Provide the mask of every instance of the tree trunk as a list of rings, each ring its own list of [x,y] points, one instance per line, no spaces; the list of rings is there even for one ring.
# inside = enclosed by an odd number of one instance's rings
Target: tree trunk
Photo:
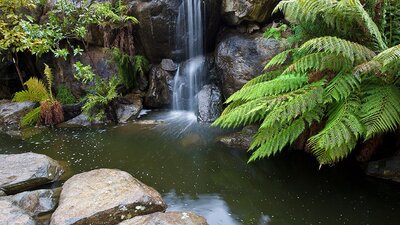
[[[19,68],[19,62],[17,53],[15,53],[13,59],[14,64],[18,75],[22,86],[24,90],[26,89],[24,83],[23,77],[21,72]]]

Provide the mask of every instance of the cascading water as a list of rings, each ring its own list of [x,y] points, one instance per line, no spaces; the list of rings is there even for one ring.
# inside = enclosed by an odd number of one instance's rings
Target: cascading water
[[[176,39],[177,46],[177,51],[181,53],[180,61],[185,63],[177,71],[174,79],[173,98],[173,110],[181,110],[189,111],[194,113],[196,110],[196,104],[197,100],[195,98],[203,84],[205,73],[204,67],[205,61],[203,56],[204,52],[203,25],[202,0],[183,0],[183,1],[179,8],[179,12],[177,20]]]

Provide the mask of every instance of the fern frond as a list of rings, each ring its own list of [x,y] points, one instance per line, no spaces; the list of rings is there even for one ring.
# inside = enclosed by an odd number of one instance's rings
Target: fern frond
[[[338,102],[347,98],[355,91],[360,88],[361,79],[351,73],[348,73],[342,72],[338,74],[329,82],[329,83],[327,87],[325,89],[325,101],[326,103],[330,103],[334,101]]]
[[[280,70],[275,70],[266,72],[263,74],[254,78],[246,83],[242,88],[246,88],[259,83],[271,80],[277,77],[282,74],[282,73],[284,69],[278,69]]]
[[[382,83],[376,83],[371,85],[366,85],[365,96],[363,99],[361,114],[361,120],[365,125],[367,130],[365,135],[366,139],[370,139],[378,134],[396,130],[400,124],[400,89],[393,85],[382,85]]]
[[[264,70],[266,70],[270,68],[275,66],[279,66],[285,63],[288,59],[290,54],[296,50],[294,49],[291,49],[284,51],[280,53],[275,56],[268,62],[264,68]]]
[[[355,96],[342,101],[334,105],[334,108],[329,111],[328,120],[323,130],[322,130],[316,135],[309,138],[308,143],[312,153],[316,156],[321,165],[339,161],[348,155],[354,148],[358,139],[364,134],[364,127],[358,116],[361,106],[360,100]]]
[[[325,37],[321,37],[312,39],[304,43],[298,50],[298,55],[304,55],[316,52],[323,52],[330,53],[336,55],[342,55],[354,62],[358,64],[372,59],[376,55],[373,51],[366,47],[357,43],[356,43],[335,37],[327,36]]]
[[[320,71],[329,70],[337,72],[345,70],[350,70],[352,67],[352,61],[347,58],[342,56],[324,52],[319,52],[315,53],[311,53],[297,60],[286,69],[283,73],[289,73],[294,72],[305,73],[311,71]]]
[[[48,91],[50,99],[53,100],[52,88],[53,76],[51,68],[46,64],[45,63],[45,68],[44,72],[48,85]]]
[[[31,126],[36,124],[39,121],[40,117],[41,107],[39,106],[31,111],[21,118],[20,124],[21,122],[21,127]]]
[[[36,102],[40,102],[44,100],[49,99],[49,94],[43,82],[38,79],[33,77],[26,81],[25,84],[27,86],[27,90],[24,90],[16,93],[13,99],[13,101],[19,102],[28,101]]]
[[[308,81],[308,76],[305,74],[286,74],[276,78],[272,80],[259,83],[251,86],[245,87],[241,89],[229,97],[226,101],[227,104],[234,101],[243,100],[247,101],[267,96],[276,95],[290,91],[295,90],[305,85]]]

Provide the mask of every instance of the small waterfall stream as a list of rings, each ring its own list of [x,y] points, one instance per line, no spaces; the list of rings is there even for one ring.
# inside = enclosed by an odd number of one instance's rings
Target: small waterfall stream
[[[179,8],[179,13],[177,18],[176,33],[177,50],[181,53],[180,61],[185,62],[177,71],[174,79],[173,96],[173,110],[196,112],[196,95],[203,85],[205,74],[206,74],[204,69],[205,61],[203,56],[204,52],[203,23],[202,0],[183,0],[183,1]]]

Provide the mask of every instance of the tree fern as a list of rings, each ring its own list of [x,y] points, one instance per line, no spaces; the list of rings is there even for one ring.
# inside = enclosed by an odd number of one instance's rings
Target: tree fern
[[[22,117],[21,122],[21,126],[23,127],[35,125],[40,118],[40,115],[41,107],[36,107],[36,108],[29,112],[24,116]]]
[[[325,99],[326,103],[330,103],[334,101],[338,102],[346,99],[353,94],[360,88],[360,83],[361,81],[359,77],[355,76],[351,73],[347,72],[342,72],[338,74],[330,81],[330,82],[325,89]]]
[[[30,101],[35,102],[39,102],[49,98],[49,94],[43,82],[38,79],[38,78],[33,77],[26,81],[25,84],[27,86],[27,90],[24,90],[16,93],[13,99],[13,101],[19,102]]]

